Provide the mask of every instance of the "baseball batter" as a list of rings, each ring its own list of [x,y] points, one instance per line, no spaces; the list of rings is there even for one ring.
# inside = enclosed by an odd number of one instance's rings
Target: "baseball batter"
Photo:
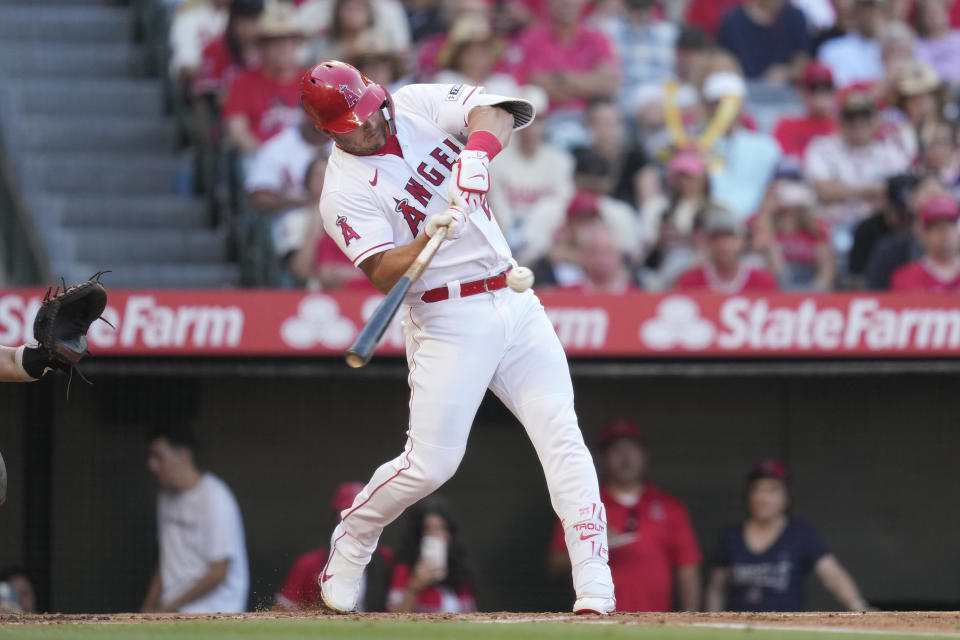
[[[527,126],[536,114],[525,100],[486,94],[482,88],[463,85],[410,85],[391,95],[347,64],[330,60],[314,66],[301,80],[301,103],[318,128],[336,140],[329,162],[320,209],[326,231],[381,292],[391,289],[438,228],[447,227],[447,237],[422,277],[413,284],[401,309],[409,370],[410,417],[404,453],[379,467],[333,531],[330,556],[320,578],[321,596],[328,607],[345,613],[355,609],[363,571],[375,549],[383,529],[412,504],[436,490],[454,474],[462,458],[473,419],[487,388],[492,389],[524,426],[544,469],[552,504],[563,523],[576,594],[574,612],[604,614],[615,609],[614,590],[609,568],[605,511],[600,499],[596,472],[578,426],[566,357],[550,321],[532,290],[517,293],[505,287],[506,272],[516,265],[503,235],[486,202],[489,163],[509,140],[512,130]]]

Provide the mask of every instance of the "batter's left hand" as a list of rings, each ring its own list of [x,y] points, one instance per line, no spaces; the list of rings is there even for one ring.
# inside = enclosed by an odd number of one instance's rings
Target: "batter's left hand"
[[[449,190],[450,203],[462,207],[469,213],[481,207],[485,200],[485,196],[490,187],[489,168],[489,157],[485,151],[475,150],[464,150],[454,163]]]

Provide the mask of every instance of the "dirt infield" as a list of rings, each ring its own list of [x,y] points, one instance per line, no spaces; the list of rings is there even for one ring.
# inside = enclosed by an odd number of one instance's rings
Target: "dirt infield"
[[[340,620],[418,622],[513,623],[596,623],[650,626],[682,626],[827,629],[856,631],[921,632],[960,634],[960,612],[780,613],[663,613],[636,614],[620,613],[602,617],[582,617],[564,613],[503,613],[453,614],[368,614],[336,615],[323,612],[270,612],[239,614],[98,614],[76,615],[54,614],[34,615],[0,614],[0,627],[32,625],[117,624],[155,623],[172,621],[279,620],[313,620],[327,618]]]

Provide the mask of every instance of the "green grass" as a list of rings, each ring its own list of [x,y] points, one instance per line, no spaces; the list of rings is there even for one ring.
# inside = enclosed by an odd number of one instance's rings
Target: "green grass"
[[[898,638],[919,638],[920,634],[831,633],[814,631],[714,629],[683,627],[642,626],[626,624],[559,624],[555,623],[515,624],[309,620],[292,620],[238,621],[234,620],[129,624],[58,624],[22,626],[0,626],[0,640],[19,638],[30,640],[72,640],[110,638],[129,640],[177,640],[187,638],[203,640],[264,639],[355,640],[477,640],[491,638],[497,640],[615,640],[631,638],[646,640],[804,640],[808,638],[819,640],[891,640]]]

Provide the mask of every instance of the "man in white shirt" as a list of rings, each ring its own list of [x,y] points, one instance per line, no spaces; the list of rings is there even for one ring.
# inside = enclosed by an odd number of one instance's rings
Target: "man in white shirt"
[[[876,81],[884,75],[884,68],[881,52],[881,45],[878,38],[885,25],[883,10],[884,0],[855,0],[854,29],[845,35],[828,41],[820,48],[819,59],[831,68],[837,87],[843,88],[855,83]]]
[[[187,430],[172,428],[152,433],[148,441],[148,466],[160,486],[157,513],[160,559],[141,609],[145,612],[243,612],[246,608],[249,585],[249,574],[241,514],[233,494],[223,481],[211,473],[200,472],[195,463],[193,438]]]
[[[225,31],[227,21],[229,0],[195,0],[191,2],[186,2],[178,7],[173,17],[169,34],[170,59],[169,68],[170,75],[175,81],[179,81],[183,87],[189,87],[201,63],[203,50],[206,45]]]
[[[305,119],[297,126],[288,127],[262,145],[255,155],[244,184],[251,207],[259,213],[271,215],[271,229],[275,252],[282,262],[300,247],[306,234],[307,219],[303,207],[310,202],[306,187],[306,171],[322,149],[325,156],[330,140]]]

